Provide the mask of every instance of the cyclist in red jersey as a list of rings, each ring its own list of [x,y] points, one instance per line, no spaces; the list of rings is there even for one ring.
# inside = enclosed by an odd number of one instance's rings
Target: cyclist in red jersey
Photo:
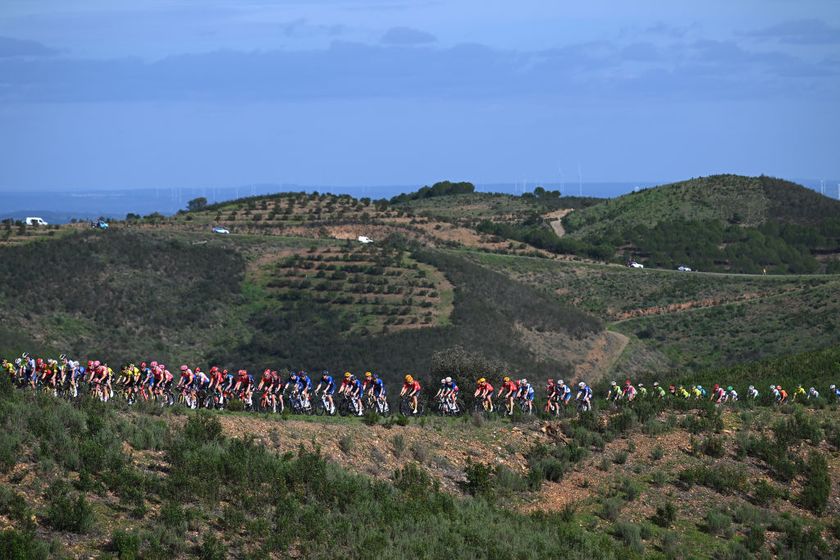
[[[500,397],[504,399],[506,404],[505,403],[506,410],[508,415],[512,415],[514,408],[514,400],[519,390],[519,386],[517,382],[506,375],[506,377],[504,377],[502,386],[500,390]]]
[[[418,380],[415,380],[411,374],[405,376],[403,386],[399,396],[408,396],[411,401],[411,407],[414,415],[418,413],[418,397],[421,390],[421,386]]]
[[[474,392],[474,397],[482,402],[485,410],[491,413],[494,409],[493,402],[492,400],[494,395],[494,387],[483,377],[478,379],[475,394]]]

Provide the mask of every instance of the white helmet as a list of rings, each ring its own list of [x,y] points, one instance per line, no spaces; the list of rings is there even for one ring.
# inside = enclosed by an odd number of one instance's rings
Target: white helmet
[[[451,377],[447,377],[446,376],[445,381],[447,384],[452,382],[452,378]]]
[[[564,380],[561,379],[557,381],[557,384],[560,385],[565,385]]]
[[[582,389],[586,386],[584,382],[580,382],[579,385],[580,388]]]
[[[615,386],[617,385],[616,381],[611,381],[611,386]]]
[[[749,385],[748,390],[753,390],[754,388],[754,386],[753,385]]]
[[[809,391],[813,391],[811,392],[815,391],[815,388],[814,387],[810,387],[809,390]]]
[[[655,387],[658,387],[659,386],[659,382],[657,381],[653,383],[654,388]]]
[[[771,390],[775,390],[775,386],[773,385],[772,385],[768,388]]]
[[[638,387],[644,387],[643,383],[638,383]]]
[[[442,378],[440,382],[441,384],[445,384],[446,382],[446,378]]]
[[[830,389],[833,390],[835,389],[836,385],[832,384],[831,386],[830,384]]]
[[[521,381],[522,384],[526,384],[528,383],[526,378],[523,378]]]

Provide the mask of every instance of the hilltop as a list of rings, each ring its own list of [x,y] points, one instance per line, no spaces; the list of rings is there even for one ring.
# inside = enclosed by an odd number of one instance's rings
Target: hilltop
[[[763,271],[798,273],[840,270],[840,203],[794,183],[769,177],[746,177],[734,175],[718,175],[642,190],[568,214],[563,220],[565,231],[572,239],[615,247],[619,253],[658,267],[673,268],[682,263],[705,270],[759,273]]]

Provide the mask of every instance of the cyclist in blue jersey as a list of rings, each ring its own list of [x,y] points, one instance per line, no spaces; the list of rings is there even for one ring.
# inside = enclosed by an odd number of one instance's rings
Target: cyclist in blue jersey
[[[374,373],[373,376],[372,393],[376,400],[379,413],[383,413],[387,412],[387,401],[384,380]]]
[[[363,389],[363,385],[360,379],[356,378],[355,375],[351,375],[350,384],[348,391],[350,397],[353,405],[357,413],[357,416],[363,416],[363,405],[362,401]]]
[[[528,381],[528,380],[524,378],[519,381],[519,390],[516,396],[524,402],[529,414],[533,414],[533,403],[535,396],[535,391],[532,385]]]
[[[565,406],[567,406],[571,400],[572,394],[571,396],[572,391],[569,385],[565,384],[564,380],[559,380],[557,384],[557,394],[558,392],[560,402]]]
[[[318,395],[323,389],[323,396],[328,414],[334,414],[335,412],[334,395],[336,387],[333,377],[329,373],[328,371],[323,371],[322,376],[315,390],[315,395]]]
[[[578,385],[578,391],[576,397],[576,401],[579,401],[579,405],[582,410],[586,411],[591,410],[592,389],[584,382],[580,382]]]
[[[309,399],[313,386],[311,379],[305,371],[301,371],[298,375],[298,390],[301,397],[302,404],[306,407],[309,403]]]

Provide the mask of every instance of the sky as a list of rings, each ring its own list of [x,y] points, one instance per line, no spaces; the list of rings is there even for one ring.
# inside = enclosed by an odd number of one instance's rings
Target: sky
[[[313,185],[421,185],[448,178],[479,183],[610,181],[670,181],[723,172],[817,179],[840,176],[840,2],[833,0],[644,0],[626,1],[496,0],[3,0],[0,4],[0,191],[144,188],[151,187],[213,188],[262,183]]]

